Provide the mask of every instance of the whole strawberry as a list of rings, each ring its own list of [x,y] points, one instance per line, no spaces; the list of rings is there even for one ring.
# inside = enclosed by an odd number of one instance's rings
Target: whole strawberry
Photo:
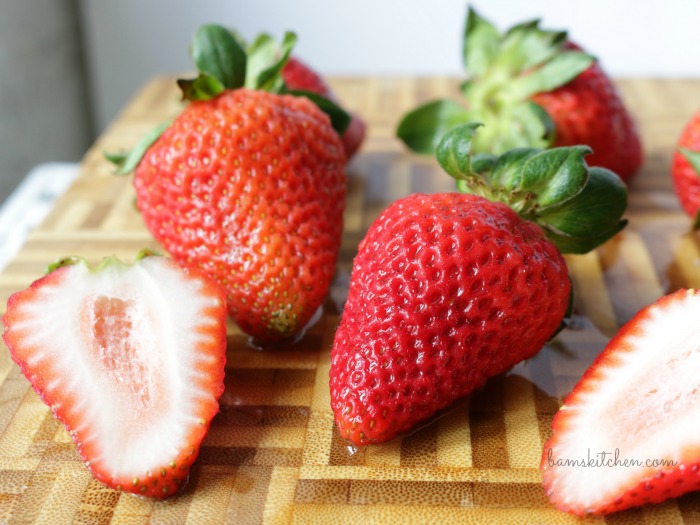
[[[605,167],[627,180],[638,170],[642,162],[642,147],[635,124],[614,85],[594,58],[580,51],[579,47],[569,41],[565,32],[542,30],[537,21],[518,24],[501,35],[497,28],[470,9],[467,17],[464,45],[464,65],[469,77],[462,87],[466,108],[453,100],[436,100],[405,114],[396,132],[411,150],[423,153],[432,152],[445,132],[456,125],[471,121],[482,121],[488,128],[475,140],[475,151],[498,154],[515,147],[538,147],[588,145],[594,152],[588,160],[590,165]]]
[[[180,115],[149,146],[135,167],[134,180],[138,206],[147,228],[180,265],[202,269],[225,289],[229,314],[243,330],[261,344],[285,340],[298,336],[323,302],[335,270],[343,223],[346,181],[344,149],[328,115],[308,98],[277,92],[284,87],[278,74],[292,50],[293,36],[287,35],[284,55],[271,66],[263,69],[247,68],[249,58],[227,30],[219,26],[204,26],[196,35],[192,53],[200,71],[198,79],[179,82],[185,97],[191,101]],[[348,121],[346,114],[336,112],[334,118]],[[334,105],[317,97],[328,108]]]
[[[469,154],[476,125],[463,125],[446,134],[438,148],[438,160],[466,194],[458,193],[407,196],[388,207],[375,221],[360,244],[351,275],[349,294],[332,348],[330,378],[331,403],[341,435],[357,445],[382,442],[400,435],[522,360],[532,357],[560,328],[570,303],[570,285],[566,264],[560,252],[585,252],[618,232],[626,222],[619,220],[626,206],[626,190],[616,174],[600,168],[588,168],[582,158],[591,151],[584,147],[513,150],[498,158],[472,158]]]
[[[545,492],[558,509],[579,515],[606,514],[650,503],[656,503],[700,489],[700,404],[698,400],[698,376],[700,369],[696,326],[700,311],[700,293],[683,289],[667,295],[639,312],[609,342],[567,397],[552,423],[552,436],[545,445],[541,463]]]
[[[673,154],[672,165],[672,176],[675,192],[683,208],[689,216],[695,220],[694,227],[700,226],[700,218],[698,212],[700,208],[700,110],[692,116],[683,129],[677,142],[677,147]]]
[[[331,100],[337,101],[336,96],[321,77],[305,63],[299,59],[291,56],[282,70],[282,76],[287,87],[294,90],[304,90],[319,94]],[[357,153],[363,143],[366,131],[366,124],[360,116],[356,113],[351,115],[351,120],[341,137],[346,157],[348,161]]]
[[[224,367],[226,359],[226,310],[222,290],[198,271],[184,270],[171,260],[143,252],[131,266],[110,256],[93,268],[80,258],[67,258],[50,267],[49,273],[10,297],[3,320],[6,328],[3,337],[11,355],[42,400],[66,428],[94,478],[113,489],[154,498],[165,498],[182,490],[212,420],[219,410],[218,400],[224,390]]]
[[[313,70],[305,63],[295,57],[290,57],[282,71],[282,76],[287,86],[291,89],[305,90],[320,94],[330,99],[334,99],[334,95],[329,87],[320,75]]]
[[[599,62],[595,61],[583,72],[567,83],[551,91],[540,92],[532,97],[533,101],[544,109],[553,122],[555,131],[553,146],[563,146],[585,144],[591,147],[593,152],[587,161],[590,165],[603,166],[615,172],[624,179],[629,179],[642,164],[642,149],[635,123],[625,106],[613,83],[602,69]],[[579,50],[578,46],[567,42],[563,50]]]

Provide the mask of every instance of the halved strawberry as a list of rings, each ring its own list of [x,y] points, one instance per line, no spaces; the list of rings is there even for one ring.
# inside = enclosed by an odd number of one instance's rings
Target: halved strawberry
[[[223,391],[226,339],[224,294],[205,277],[195,272],[182,270],[172,260],[143,253],[132,266],[111,257],[91,269],[84,259],[68,258],[50,267],[50,273],[10,297],[3,320],[7,328],[3,337],[14,359],[35,390],[67,429],[77,445],[78,451],[95,478],[110,487],[150,497],[161,498],[174,494],[182,487],[213,417],[218,411],[218,399]]]
[[[553,435],[545,445],[542,461],[544,487],[550,499],[559,509],[576,514],[605,514],[648,503],[656,503],[700,488],[700,347],[697,320],[700,316],[700,295],[693,290],[678,290],[640,311],[608,344],[566,399],[553,421]]]

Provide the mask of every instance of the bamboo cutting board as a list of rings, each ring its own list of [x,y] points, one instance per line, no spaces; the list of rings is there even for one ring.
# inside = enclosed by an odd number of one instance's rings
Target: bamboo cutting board
[[[105,489],[90,477],[65,430],[57,423],[10,359],[5,346],[0,347],[0,523],[222,524],[277,523],[545,523],[700,523],[700,492],[667,503],[610,516],[582,520],[552,509],[543,493],[538,465],[552,417],[564,397],[616,329],[642,307],[678,287],[700,287],[700,247],[672,193],[669,172],[672,147],[684,123],[700,105],[700,80],[625,80],[618,83],[639,124],[646,150],[645,166],[630,186],[629,226],[622,234],[591,254],[567,258],[576,294],[575,322],[529,362],[521,364],[422,429],[399,440],[358,450],[349,449],[334,429],[328,390],[329,350],[346,293],[353,255],[370,223],[388,203],[412,192],[452,191],[453,181],[437,169],[435,161],[410,155],[392,135],[399,118],[407,110],[435,97],[456,96],[456,79],[358,78],[330,80],[345,105],[363,114],[370,127],[364,148],[349,167],[349,195],[339,269],[320,320],[295,347],[256,351],[233,325],[229,327],[226,386],[221,405],[183,495],[158,503]],[[0,312],[9,296],[43,274],[48,263],[64,255],[81,255],[94,262],[111,253],[129,261],[142,247],[158,248],[144,227],[134,207],[130,177],[114,177],[101,152],[129,148],[146,132],[181,109],[173,78],[156,78],[145,86],[85,155],[80,176],[0,277]]]

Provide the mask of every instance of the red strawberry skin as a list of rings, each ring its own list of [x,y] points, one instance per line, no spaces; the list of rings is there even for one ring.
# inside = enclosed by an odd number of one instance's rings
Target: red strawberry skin
[[[665,400],[671,384],[683,385],[684,375],[677,369],[697,367],[697,362],[681,362],[697,352],[690,324],[700,310],[700,297],[695,290],[681,289],[662,298],[638,312],[610,341],[583,375],[553,419],[553,434],[545,445],[541,464],[545,492],[558,509],[578,515],[607,514],[652,503],[657,503],[700,489],[700,443],[697,433],[672,420],[689,412],[697,413],[697,373],[693,371],[689,391],[676,395],[675,390],[667,399],[681,409],[671,409]],[[604,438],[609,447],[607,461],[613,459],[613,450],[623,448],[618,460],[635,459],[641,461],[640,469],[627,466],[613,467],[623,471],[623,479],[607,494],[600,494],[601,480],[617,475],[612,468],[578,467],[580,472],[596,471],[589,487],[574,492],[571,483],[567,483],[567,467],[557,466],[557,460],[585,458],[585,449],[580,455],[570,452],[567,447],[571,439],[583,440],[582,449]],[[647,443],[655,441],[650,435],[660,429],[657,425],[667,417],[662,451],[675,450],[673,459],[658,451],[646,449]],[[686,349],[687,353],[678,360],[673,376],[660,381],[661,385],[650,383],[653,375],[670,374],[664,369]],[[684,310],[688,318],[677,322],[671,321],[671,330],[659,330],[653,326]],[[639,349],[651,338],[647,352],[660,360],[644,365],[647,358]],[[646,460],[674,460],[675,465],[646,465]],[[624,369],[638,366],[638,374],[630,377]],[[637,454],[634,458],[627,456],[630,449]],[[582,416],[584,412],[592,413],[592,417]],[[630,420],[641,414],[642,418],[635,421]],[[614,418],[614,424],[609,427],[610,417]],[[676,355],[674,346],[682,348]]]
[[[282,73],[283,78],[287,86],[291,89],[297,89],[310,91],[327,97],[335,100],[335,96],[329,87],[319,74],[310,68],[306,63],[295,57],[290,57],[283,68]]]
[[[322,95],[334,101],[337,101],[337,97],[321,77],[305,63],[295,57],[290,57],[282,71],[282,76],[287,86],[291,89],[305,90]],[[363,119],[357,114],[353,112],[351,122],[341,136],[342,141],[347,160],[349,161],[359,150],[364,140],[366,132],[366,125]]]
[[[615,172],[624,180],[629,180],[639,169],[643,160],[642,146],[635,122],[625,106],[613,83],[603,70],[598,62],[594,62],[591,66],[572,81],[550,92],[540,93],[534,96],[533,100],[544,108],[554,122],[556,133],[553,147],[583,144],[589,145],[593,150],[593,154],[587,159],[588,165],[605,167]],[[579,50],[577,45],[569,43],[568,48]]]
[[[242,329],[262,343],[286,340],[298,334],[324,300],[334,273],[343,225],[346,184],[343,147],[327,116],[307,99],[244,89],[229,90],[210,100],[191,102],[147,152],[135,171],[134,183],[138,207],[149,230],[178,263],[189,268],[199,268],[212,277],[226,290],[229,313]]]
[[[673,154],[671,172],[675,192],[685,212],[691,217],[697,217],[700,206],[700,173],[693,167],[685,156],[678,149],[684,148],[694,152],[700,152],[700,110],[692,116],[683,129],[677,142],[677,147]]]
[[[474,195],[451,194],[413,195],[395,202],[374,222],[361,244],[352,271],[349,294],[332,347],[330,378],[331,403],[341,435],[357,445],[387,441],[407,431],[461,397],[482,386],[489,377],[505,372],[521,360],[534,356],[559,327],[568,306],[570,286],[565,260],[536,224],[521,220],[509,207]]]
[[[84,283],[96,278],[73,265],[61,266],[10,297],[3,320],[6,328],[3,338],[13,358],[42,400],[67,429],[94,478],[113,489],[159,499],[171,496],[183,488],[213,418],[219,410],[218,399],[224,391],[224,369],[226,358],[226,313],[224,297],[219,287],[197,272],[183,272],[173,261],[158,257],[148,258],[162,260],[152,273],[168,283],[190,288],[185,292],[175,292],[174,296],[185,298],[197,316],[180,320],[180,327],[195,329],[198,335],[196,348],[186,348],[181,341],[147,341],[144,329],[130,333],[132,325],[142,322],[154,326],[154,312],[147,307],[139,319],[130,316],[129,306],[147,294],[159,301],[164,295],[154,294],[153,279],[147,292],[130,290],[128,284],[114,297],[88,294],[75,300],[54,299],[59,295],[74,296]],[[159,361],[165,366],[192,371],[174,375],[179,379],[166,385],[163,378],[173,377],[159,367],[148,365]],[[138,470],[126,465],[122,458],[108,457],[110,448],[105,442],[112,443],[127,460],[139,464]],[[99,421],[117,420],[106,435]],[[171,300],[169,306],[177,310],[189,310]],[[79,305],[79,311],[61,307],[65,304]],[[170,322],[161,305],[158,315]],[[148,395],[143,397],[143,384],[149,384]],[[194,396],[181,392],[184,383]],[[166,417],[170,413],[181,414],[174,420]],[[57,318],[69,320],[58,325]]]

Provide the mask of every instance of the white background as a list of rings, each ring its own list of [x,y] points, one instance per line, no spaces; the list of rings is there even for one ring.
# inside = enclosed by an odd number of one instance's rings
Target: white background
[[[152,76],[163,73],[180,73],[192,70],[187,47],[196,28],[203,23],[215,22],[235,28],[247,39],[264,30],[280,38],[286,28],[293,30],[300,36],[295,53],[326,75],[459,75],[461,71],[461,45],[467,2],[456,0],[122,0],[117,1],[83,0],[80,4],[85,33],[86,55],[96,131],[100,132],[130,97]],[[481,14],[502,28],[524,20],[542,18],[544,28],[568,29],[570,37],[600,59],[606,72],[617,77],[645,76],[700,77],[700,0],[478,0],[470,3]]]

